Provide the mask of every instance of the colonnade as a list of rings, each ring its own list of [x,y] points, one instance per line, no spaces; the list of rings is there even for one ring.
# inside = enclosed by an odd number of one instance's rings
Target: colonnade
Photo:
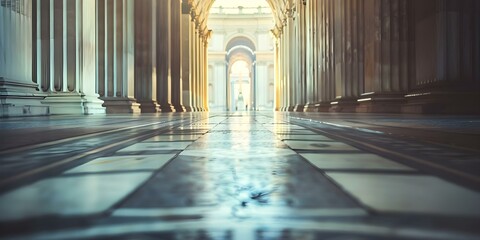
[[[208,111],[207,46],[210,35],[206,22],[212,1],[205,0],[1,0],[0,8],[0,116],[28,116],[32,115],[197,111]],[[463,113],[480,112],[480,19],[480,0],[268,0],[274,13],[275,26],[272,32],[276,37],[275,52],[275,109],[287,111],[385,112],[430,113]]]
[[[0,6],[0,77],[1,116],[19,116],[61,114],[130,113],[144,112],[201,111],[207,110],[206,68],[207,64],[207,46],[210,33],[206,26],[207,9],[197,1],[177,0],[4,0]]]
[[[284,111],[382,112],[433,113],[464,113],[479,112],[480,90],[480,17],[475,13],[480,12],[480,2],[469,0],[431,0],[425,1],[403,0],[288,0],[278,4],[275,13],[276,25],[272,31],[276,38],[276,109]]]

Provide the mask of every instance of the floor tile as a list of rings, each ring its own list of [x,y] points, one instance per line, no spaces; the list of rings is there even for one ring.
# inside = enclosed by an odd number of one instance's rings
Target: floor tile
[[[166,150],[182,150],[189,146],[192,142],[156,142],[152,143],[148,142],[143,142],[145,143],[139,143],[135,144],[123,149],[122,149],[117,152],[126,152],[145,151]]]
[[[289,134],[283,135],[283,134],[281,135],[277,135],[280,139],[285,140],[305,140],[324,141],[335,141],[331,139],[322,135],[287,135]]]
[[[43,180],[28,186],[20,188],[0,196],[0,221],[7,221],[18,220],[49,215],[57,215],[61,216],[95,214],[105,211],[122,199],[127,196],[150,177],[151,173],[125,173],[123,174],[97,174],[78,176],[67,176],[59,177]]]
[[[327,175],[367,206],[379,211],[407,213],[414,213],[438,215],[463,216],[471,216],[480,217],[480,193],[465,188],[435,177],[429,176],[396,175],[378,174],[362,174],[340,173],[327,173]]]
[[[339,153],[304,153],[299,155],[302,156],[315,166],[321,169],[326,170],[340,170],[344,169],[353,170],[393,170],[410,171],[414,171],[414,169],[398,163],[392,161],[382,157],[374,154],[364,153],[355,153],[351,154]]]
[[[161,135],[150,138],[142,142],[156,142],[175,141],[194,141],[201,137],[203,135]]]
[[[346,144],[339,142],[332,142],[310,141],[301,141],[289,140],[285,140],[284,143],[294,150],[314,150],[335,151],[351,151],[358,150],[358,149]]]
[[[157,155],[121,156],[105,157],[96,159],[66,172],[66,174],[73,173],[96,173],[112,171],[136,171],[140,170],[143,171],[147,170],[154,171],[160,168],[176,155],[174,154],[159,154]]]

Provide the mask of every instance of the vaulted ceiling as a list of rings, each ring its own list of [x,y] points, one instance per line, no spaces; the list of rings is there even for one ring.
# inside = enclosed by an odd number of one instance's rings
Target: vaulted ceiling
[[[265,0],[271,8],[275,22],[275,29],[281,29],[284,23],[284,19],[286,19],[288,13],[294,8],[296,0]],[[210,8],[214,5],[215,0],[182,0],[187,3],[191,6],[202,25],[206,26],[207,24],[209,12]]]

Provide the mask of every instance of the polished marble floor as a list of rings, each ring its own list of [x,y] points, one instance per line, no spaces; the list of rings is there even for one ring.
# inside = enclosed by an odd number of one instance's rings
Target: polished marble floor
[[[0,119],[0,165],[0,238],[11,239],[292,239],[480,239],[480,188],[479,179],[480,153],[471,139],[480,140],[480,119],[476,116],[441,116],[268,113],[237,112],[233,113],[192,113],[184,114],[84,116],[80,117],[64,116]]]

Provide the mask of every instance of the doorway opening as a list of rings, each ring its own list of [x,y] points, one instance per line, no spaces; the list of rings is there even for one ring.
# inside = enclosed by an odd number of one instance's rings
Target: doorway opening
[[[208,69],[209,111],[261,111],[274,109],[274,39],[270,32],[274,25],[274,21],[271,8],[267,1],[249,0],[236,1],[232,0],[216,0],[210,10],[208,26],[213,31],[209,42],[208,57],[209,65]]]

